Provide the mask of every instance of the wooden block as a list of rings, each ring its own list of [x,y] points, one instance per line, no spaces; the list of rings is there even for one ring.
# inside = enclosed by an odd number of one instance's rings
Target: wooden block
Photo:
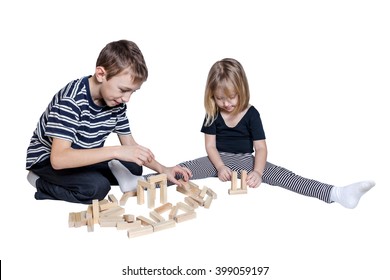
[[[85,217],[86,213],[86,211],[82,211],[80,212],[76,212],[75,215],[75,221],[74,225],[75,227],[79,227],[83,226],[87,224],[87,221]]]
[[[242,190],[244,189],[239,189],[233,190],[229,189],[231,190],[228,190],[228,192],[230,195],[241,194],[247,194],[247,190],[246,189]]]
[[[167,186],[166,182],[160,184],[160,203],[163,204],[167,202]]]
[[[86,218],[87,220],[93,218],[93,210],[92,205],[88,205],[86,214]]]
[[[175,216],[174,219],[177,223],[179,223],[192,219],[196,218],[196,213],[194,210],[193,212],[189,212],[181,214]]]
[[[148,188],[147,193],[148,191],[148,208],[154,208],[155,206],[156,193],[156,189],[154,184],[153,184]]]
[[[241,189],[246,190],[247,188],[247,182],[246,184],[247,176],[247,172],[246,170],[242,170],[241,173]]]
[[[237,171],[232,171],[231,182],[231,190],[236,190],[237,188]]]
[[[153,225],[157,223],[143,216],[138,216],[137,215],[136,220],[140,220],[142,225]]]
[[[203,206],[204,202],[204,201],[201,197],[190,194],[189,197],[190,197],[194,200],[201,206]]]
[[[211,203],[213,199],[212,196],[208,196],[206,199],[205,203],[204,204],[204,208],[208,209],[209,208],[210,208]]]
[[[137,221],[135,222],[130,222],[132,223],[126,222],[117,222],[116,226],[118,230],[126,230],[138,227],[141,227],[141,221]]]
[[[190,206],[195,209],[198,207],[199,207],[199,203],[192,198],[188,196],[184,198],[185,202]]]
[[[169,214],[169,219],[175,219],[173,218],[177,215],[178,209],[178,208],[175,204],[175,206],[173,206]]]
[[[101,227],[116,227],[118,222],[116,221],[104,220],[100,220],[99,223]]]
[[[135,220],[135,216],[130,214],[127,214],[123,215],[124,220],[127,222],[134,222]]]
[[[145,235],[148,234],[153,233],[153,227],[150,225],[146,225],[148,226],[143,226],[129,229],[127,232],[128,234],[128,238],[132,238]]]
[[[198,185],[192,182],[193,181],[188,181],[188,185],[189,184],[191,188],[195,189],[200,190]]]
[[[166,203],[154,209],[154,211],[155,211],[160,214],[161,214],[167,211],[172,209],[172,204],[168,202],[169,203]]]
[[[213,199],[217,199],[217,195],[212,189],[208,188],[206,194],[207,192],[207,195],[211,196]]]
[[[97,224],[99,220],[99,203],[97,199],[94,199],[92,202],[93,218],[94,224]]]
[[[179,202],[176,204],[179,210],[184,210],[182,211],[189,212],[194,211],[194,208],[193,208],[187,204],[186,204],[182,202]]]
[[[205,186],[204,186],[199,195],[199,197],[204,198],[207,193],[208,188]]]
[[[122,207],[123,206],[127,203],[127,201],[130,197],[134,197],[137,196],[137,192],[135,191],[131,191],[129,192],[125,192],[122,196],[119,203]]]
[[[100,212],[100,217],[111,216],[116,216],[124,214],[125,210],[125,209],[119,206],[115,206],[117,207],[110,208],[106,210]]]
[[[100,211],[104,211],[108,209],[118,207],[118,204],[109,202],[101,204],[99,206]]]
[[[148,179],[148,182],[151,183],[156,183],[164,181],[167,181],[167,175],[165,174],[160,174],[152,176],[151,175]]]
[[[108,198],[109,201],[118,205],[118,201],[116,197],[112,194],[110,194],[109,193]]]
[[[100,217],[99,219],[99,223],[103,221],[104,222],[121,222],[125,221],[123,217],[124,216],[108,216],[104,217]]]
[[[68,226],[71,227],[75,227],[75,215],[77,215],[73,212],[70,212],[69,215],[68,222]]]
[[[170,228],[175,227],[176,223],[174,220],[165,220],[167,221],[163,221],[158,223],[154,225],[153,224],[153,228],[154,232]]]
[[[93,232],[94,230],[94,223],[93,218],[89,218],[88,220],[87,218],[87,231],[89,232]]]
[[[149,214],[152,219],[156,222],[158,223],[166,220],[165,219],[165,218],[159,214],[159,213],[155,211],[151,211]]]
[[[191,193],[190,190],[180,186],[178,186],[176,187],[176,191],[177,191],[185,195],[189,195]]]
[[[140,205],[144,204],[144,190],[142,186],[138,185],[137,188],[137,204]]]
[[[145,190],[151,186],[152,185],[148,182],[143,180],[138,180],[137,182],[137,186],[139,186],[143,188]]]

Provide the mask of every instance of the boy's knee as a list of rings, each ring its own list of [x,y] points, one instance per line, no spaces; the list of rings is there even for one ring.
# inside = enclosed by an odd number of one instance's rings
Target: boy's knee
[[[103,200],[107,195],[111,189],[111,186],[108,180],[102,180],[98,182],[92,182],[87,186],[85,187],[85,191],[83,192],[83,196],[85,196],[85,200],[89,202],[88,203],[92,202],[93,199]]]

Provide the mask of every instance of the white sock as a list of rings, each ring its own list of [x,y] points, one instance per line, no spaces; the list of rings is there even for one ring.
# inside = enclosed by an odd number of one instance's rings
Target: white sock
[[[375,181],[363,181],[359,182],[343,187],[333,187],[330,194],[330,199],[333,201],[338,203],[347,208],[352,209],[356,207],[361,197],[368,191],[375,186]]]
[[[32,186],[36,188],[36,183],[37,179],[41,178],[33,172],[31,171],[30,170],[27,176],[27,179],[28,181]]]
[[[123,193],[131,191],[136,191],[137,187],[137,183],[139,179],[144,180],[144,176],[137,176],[131,173],[120,161],[116,160],[111,160],[108,164],[111,171],[117,180],[121,190]]]

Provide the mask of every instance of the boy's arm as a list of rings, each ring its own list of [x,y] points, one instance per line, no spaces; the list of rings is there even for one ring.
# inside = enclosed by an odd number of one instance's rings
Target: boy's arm
[[[125,141],[130,144],[128,145],[107,146],[105,147],[88,149],[75,149],[71,147],[71,142],[60,138],[53,138],[52,141],[51,153],[50,157],[51,163],[54,169],[58,169],[75,168],[94,164],[105,161],[116,159],[134,162],[140,165],[144,165],[147,162],[151,161],[154,157],[150,150],[131,141],[132,138],[130,134],[130,138]]]
[[[227,167],[225,165],[222,160],[216,147],[216,135],[206,134],[205,135],[205,146],[207,154],[210,160],[218,172],[218,178],[222,181],[229,181],[231,177],[231,170]]]
[[[188,181],[190,176],[192,176],[191,171],[186,168],[183,168],[179,166],[169,167],[167,167],[155,160],[154,156],[153,156],[150,161],[146,161],[143,165],[161,174],[162,173],[167,174],[168,180],[169,180],[175,184],[181,185],[180,183],[175,177],[176,174],[180,174],[182,175],[184,180]],[[138,145],[134,139],[131,135],[118,135],[120,141],[122,145]]]

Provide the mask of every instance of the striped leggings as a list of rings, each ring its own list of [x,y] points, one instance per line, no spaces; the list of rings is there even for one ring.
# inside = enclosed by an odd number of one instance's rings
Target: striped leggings
[[[327,203],[330,203],[330,192],[333,186],[328,184],[322,183],[315,180],[305,178],[295,174],[292,172],[282,167],[277,166],[271,163],[267,162],[265,168],[262,178],[263,183],[276,186],[282,187],[288,190],[307,196],[317,198]],[[201,179],[211,177],[218,177],[217,171],[216,169],[207,156],[193,160],[180,163],[180,166],[188,168],[192,172],[193,176],[191,180]],[[220,152],[220,156],[225,165],[238,173],[238,178],[240,178],[241,170],[246,170],[248,173],[253,171],[254,163],[254,156],[251,154],[235,154]],[[148,177],[153,174],[150,174],[145,177]]]

